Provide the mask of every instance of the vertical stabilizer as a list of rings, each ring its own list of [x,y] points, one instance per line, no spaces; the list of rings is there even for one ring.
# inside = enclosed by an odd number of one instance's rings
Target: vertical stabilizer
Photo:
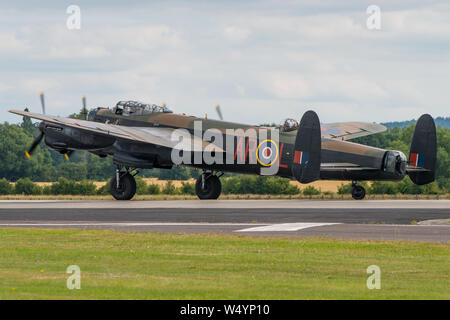
[[[436,129],[433,118],[429,114],[424,114],[418,119],[415,129],[411,145],[407,170],[407,172],[413,182],[418,185],[423,185],[435,181],[435,171],[437,155]]]
[[[293,176],[301,183],[309,183],[320,179],[321,149],[321,137],[320,122],[317,114],[313,111],[306,111],[300,122],[294,147],[294,151],[292,169]]]

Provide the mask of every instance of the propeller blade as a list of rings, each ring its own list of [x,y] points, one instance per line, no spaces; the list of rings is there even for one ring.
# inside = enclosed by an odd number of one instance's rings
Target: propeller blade
[[[31,155],[35,149],[39,144],[44,136],[44,133],[41,131],[40,133],[33,142],[29,149],[25,152],[26,156],[29,158],[31,158]]]
[[[42,91],[40,94],[41,105],[42,107],[42,112],[43,114],[47,113],[45,111],[45,105],[44,94]]]
[[[220,106],[219,104],[216,104],[215,107],[214,107],[218,115],[220,120],[223,120],[223,118]]]
[[[82,107],[83,120],[87,120],[87,113],[86,100],[86,96],[82,96],[82,100],[83,108]]]

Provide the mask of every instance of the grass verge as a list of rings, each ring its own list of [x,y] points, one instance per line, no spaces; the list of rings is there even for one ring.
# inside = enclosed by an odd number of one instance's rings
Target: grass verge
[[[124,232],[97,230],[0,229],[0,299],[407,299],[450,299],[450,246],[443,244],[363,241],[342,241],[322,239],[285,239],[214,235],[186,235]],[[81,290],[68,290],[66,286],[66,268],[70,265],[78,265],[81,269]],[[368,290],[366,268],[371,265],[378,265],[381,269],[381,290]]]

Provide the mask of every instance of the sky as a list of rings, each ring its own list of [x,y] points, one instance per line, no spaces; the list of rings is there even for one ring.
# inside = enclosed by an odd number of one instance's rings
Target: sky
[[[304,112],[311,109],[317,112],[322,122],[357,121],[384,122],[417,119],[423,112],[436,116],[450,116],[450,3],[446,1],[325,0],[199,1],[75,1],[0,0],[0,121],[17,122],[22,120],[6,111],[13,108],[28,108],[34,112],[40,112],[39,92],[45,92],[47,114],[64,116],[81,109],[81,97],[86,94],[88,107],[113,107],[118,100],[134,100],[159,104],[164,102],[175,112],[217,118],[213,106],[220,103],[225,120],[250,124],[279,123],[285,118],[300,119]],[[374,16],[366,11],[371,4],[380,8],[380,29],[367,28],[367,20]],[[66,10],[72,4],[80,8],[80,29],[69,29],[66,22],[74,16]]]

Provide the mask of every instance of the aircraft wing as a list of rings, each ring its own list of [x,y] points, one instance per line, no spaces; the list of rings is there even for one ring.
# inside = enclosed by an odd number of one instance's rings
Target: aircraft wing
[[[348,140],[364,136],[366,136],[386,131],[388,129],[384,126],[379,124],[374,123],[362,122],[340,122],[336,123],[322,123],[321,126],[322,133],[322,137],[324,137],[341,140]]]
[[[131,127],[107,123],[103,123],[62,117],[47,115],[33,113],[17,110],[10,110],[9,112],[20,115],[52,123],[88,131],[97,134],[106,135],[128,140],[158,145],[170,148],[175,148],[186,151],[197,150],[205,150],[208,145],[211,150],[210,142],[202,141],[201,138],[195,140],[193,135],[189,133],[189,139],[183,139],[182,144],[177,141],[171,141],[172,133],[177,129],[173,128],[147,127]],[[222,148],[216,147],[215,152],[224,152]]]

